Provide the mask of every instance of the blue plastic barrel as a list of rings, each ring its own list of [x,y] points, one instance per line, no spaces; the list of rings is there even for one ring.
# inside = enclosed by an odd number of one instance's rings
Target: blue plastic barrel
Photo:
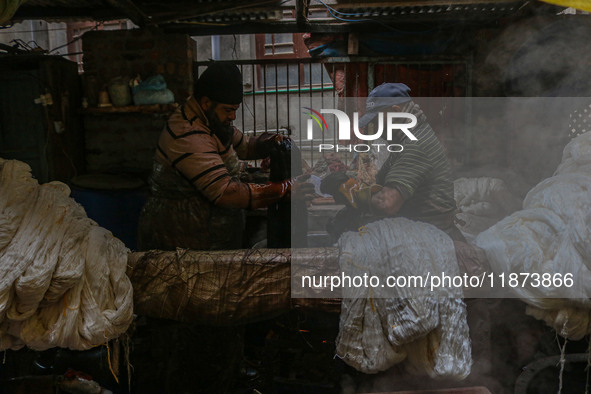
[[[84,207],[88,217],[94,220],[101,226],[109,230],[129,248],[133,250],[137,250],[137,230],[139,216],[148,194],[148,188],[142,180],[132,176],[109,174],[86,174],[73,178],[71,182],[71,197]]]

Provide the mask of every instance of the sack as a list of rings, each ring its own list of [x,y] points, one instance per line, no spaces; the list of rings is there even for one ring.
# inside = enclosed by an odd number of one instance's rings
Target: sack
[[[133,87],[133,100],[135,105],[166,104],[174,103],[174,94],[168,89],[165,81],[162,75],[159,74],[148,78],[144,81],[140,82],[137,86]]]
[[[161,90],[141,90],[134,94],[133,99],[135,105],[165,104],[170,104],[174,102],[174,94],[168,89]]]
[[[162,75],[158,74],[147,78],[146,80],[140,82],[140,83],[133,87],[133,94],[141,90],[163,90],[167,88],[167,85]]]

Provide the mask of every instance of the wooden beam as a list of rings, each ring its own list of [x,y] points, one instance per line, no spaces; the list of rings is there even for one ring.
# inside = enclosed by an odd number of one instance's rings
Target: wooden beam
[[[296,0],[296,5],[295,9],[296,13],[296,23],[300,26],[306,26],[308,23],[308,15],[309,1],[307,0]]]
[[[94,21],[121,19],[125,18],[125,16],[119,12],[113,12],[112,10],[98,9],[92,8],[48,7],[34,7],[26,6],[26,2],[15,14],[12,19],[12,21],[19,21],[31,19],[52,20],[62,20],[66,19],[79,20],[96,20]]]
[[[347,54],[350,55],[357,55],[359,52],[359,42],[358,35],[353,32],[348,34],[348,49]]]

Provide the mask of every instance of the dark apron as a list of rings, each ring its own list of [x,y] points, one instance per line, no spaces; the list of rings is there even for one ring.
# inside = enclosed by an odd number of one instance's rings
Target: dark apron
[[[222,208],[218,207],[209,201],[175,170],[155,162],[153,172],[150,180],[151,192],[141,212],[138,227],[138,250],[156,249],[163,250],[176,250],[177,247],[195,250],[219,250],[240,249],[242,245],[242,235],[245,222],[244,213],[242,209]]]

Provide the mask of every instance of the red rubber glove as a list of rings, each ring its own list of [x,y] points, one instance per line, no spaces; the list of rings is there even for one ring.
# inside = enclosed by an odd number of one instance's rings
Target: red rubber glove
[[[262,208],[277,202],[291,193],[292,180],[288,180],[281,182],[269,182],[265,184],[249,184],[251,192],[251,197],[249,207],[251,209],[255,209]]]

